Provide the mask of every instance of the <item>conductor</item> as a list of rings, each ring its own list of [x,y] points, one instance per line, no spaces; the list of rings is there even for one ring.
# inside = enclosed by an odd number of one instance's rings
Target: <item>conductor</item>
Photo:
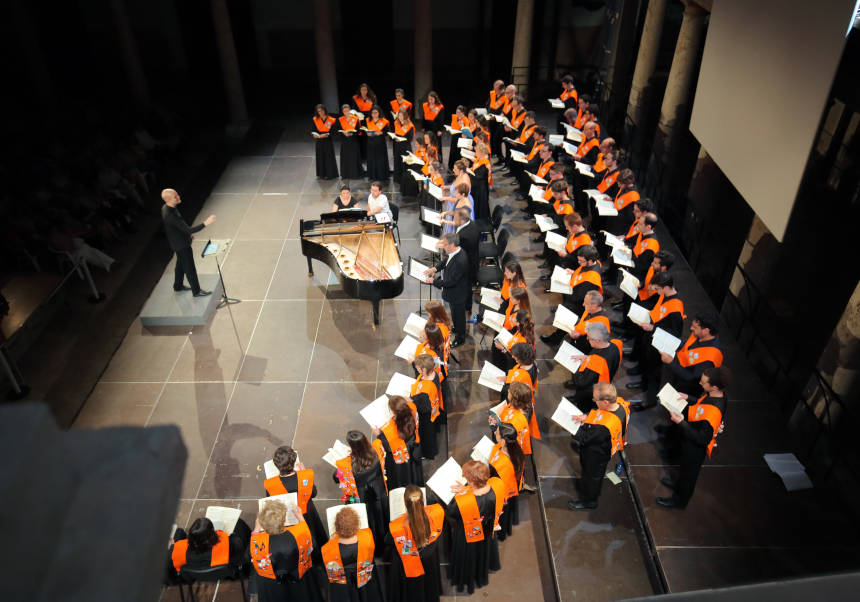
[[[165,204],[162,208],[162,216],[168,241],[176,255],[175,278],[173,287],[175,291],[191,290],[194,297],[210,296],[211,291],[201,290],[195,266],[191,245],[193,234],[214,223],[217,217],[213,214],[206,218],[201,224],[191,227],[185,222],[177,207],[181,202],[180,195],[173,189],[163,189],[161,195]],[[191,288],[184,286],[184,281],[186,277]]]
[[[471,291],[471,284],[469,280],[469,261],[459,245],[459,235],[455,233],[448,233],[443,236],[436,246],[447,255],[447,259],[441,262],[436,266],[425,271],[428,278],[424,281],[442,289],[442,297],[450,306],[454,335],[451,345],[452,348],[461,345],[465,342],[465,314]]]

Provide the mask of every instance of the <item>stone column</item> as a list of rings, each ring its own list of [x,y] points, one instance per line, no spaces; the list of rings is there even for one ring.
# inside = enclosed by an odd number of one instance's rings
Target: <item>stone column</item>
[[[222,74],[230,116],[231,125],[238,126],[247,124],[248,116],[237,57],[229,14],[225,0],[210,0],[215,33],[219,54]]]
[[[534,8],[534,0],[518,0],[512,60],[512,82],[517,85],[519,95],[526,98],[528,93],[528,75],[530,64],[530,55]]]
[[[667,0],[650,0],[648,5],[638,51],[628,104],[627,114],[637,126],[641,118],[640,111],[644,93],[655,69],[665,15]]]
[[[685,114],[681,109],[691,103],[691,85],[693,78],[699,67],[699,54],[704,22],[707,11],[691,0],[685,0],[685,10],[662,103],[657,134],[658,138],[655,142],[655,152],[664,159],[670,156],[676,121]]]
[[[414,30],[414,55],[415,71],[413,109],[415,116],[419,119],[423,119],[423,113],[420,108],[425,96],[432,88],[432,5],[431,0],[415,0],[413,4]]]
[[[126,0],[111,0],[111,9],[114,25],[118,38],[122,60],[134,101],[139,108],[148,108],[150,100],[147,82],[140,58],[139,52],[135,38],[129,22]]]
[[[314,0],[315,41],[318,76],[320,83],[320,97],[330,113],[340,114],[337,87],[335,57],[332,30],[332,19],[331,0]]]

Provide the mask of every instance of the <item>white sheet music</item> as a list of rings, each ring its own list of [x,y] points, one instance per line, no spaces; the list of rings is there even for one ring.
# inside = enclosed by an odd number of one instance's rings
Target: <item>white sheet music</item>
[[[268,460],[263,464],[263,468],[265,475],[266,479],[272,478],[279,475],[281,473],[277,468],[272,460]]]
[[[473,161],[476,160],[476,156],[473,151],[466,149],[461,149],[460,153],[462,157],[468,158],[468,159]],[[475,175],[473,171],[471,175]]]
[[[365,116],[362,112],[355,110],[351,110],[350,113],[355,116],[359,118],[361,121],[365,121]]]
[[[556,146],[561,145],[564,141],[564,135],[560,134],[551,134],[547,136],[549,144]]]
[[[215,531],[219,530],[228,534],[232,534],[241,515],[241,509],[228,507],[216,506],[208,506],[205,515],[213,524]]]
[[[389,491],[389,505],[390,517],[392,521],[397,518],[406,514],[406,510],[404,498],[405,492],[405,487],[399,487]],[[421,487],[424,503],[426,506],[426,487]]]
[[[561,100],[556,98],[550,98],[548,99],[549,103],[553,109],[564,109],[565,106],[564,101]]]
[[[413,312],[407,318],[402,330],[408,334],[416,338],[420,338],[424,330],[427,320],[428,319],[424,318]]]
[[[267,502],[272,501],[281,501],[286,507],[287,511],[285,517],[285,526],[291,526],[300,522],[301,513],[298,508],[297,493],[293,493],[281,494],[258,499],[258,512],[262,510]]]
[[[424,282],[428,276],[424,274],[424,271],[430,268],[431,266],[426,265],[415,259],[410,256],[408,266],[408,275],[422,282]]]
[[[566,133],[566,138],[575,142],[578,143],[583,139],[583,135],[580,130],[567,123],[561,124],[565,127]]]
[[[595,177],[591,167],[587,164],[575,160],[575,167],[578,172],[583,175],[590,177]]]
[[[566,341],[563,341],[559,349],[554,358],[554,360],[572,373],[577,372],[583,360],[575,360],[571,359],[571,356],[580,356],[585,355],[584,353]]]
[[[567,272],[565,268],[560,265],[555,265],[552,272],[551,277],[551,282],[557,282],[566,285],[570,288],[571,275]]]
[[[605,240],[607,245],[613,248],[625,248],[626,246],[622,238],[621,237],[610,233],[604,230],[599,231],[604,234]]]
[[[558,229],[558,225],[556,224],[554,220],[546,216],[539,214],[535,215],[536,222],[539,227],[541,232],[546,232]]]
[[[433,210],[426,207],[421,207],[421,219],[423,222],[431,224],[437,226],[441,226],[441,213]]]
[[[663,329],[659,327],[656,327],[653,333],[651,345],[659,351],[668,355],[674,357],[676,351],[681,344],[681,340]]]
[[[392,416],[389,406],[389,398],[385,395],[379,397],[358,412],[371,427],[382,428]]]
[[[334,527],[337,514],[344,508],[350,508],[358,514],[359,518],[359,529],[367,529],[369,526],[365,503],[353,503],[355,504],[338,505],[327,508],[326,512],[327,526],[330,536],[334,535],[335,531]]]
[[[677,391],[671,384],[666,383],[657,394],[660,404],[669,410],[681,414],[687,405],[686,400],[682,399]]]
[[[409,173],[413,178],[415,180],[420,183],[421,183],[426,179],[424,175],[420,172],[419,171],[407,170]]]
[[[438,186],[432,183],[433,182],[428,182],[428,193],[435,198],[441,200],[444,195],[442,189]]]
[[[446,124],[444,127],[450,134],[455,135],[460,134],[462,130],[452,128],[451,126]]]
[[[455,495],[450,488],[455,485],[465,485],[467,481],[463,480],[461,467],[453,457],[449,457],[425,483],[445,504],[449,504]]]
[[[511,157],[514,161],[527,164],[528,161],[524,152],[518,151],[514,149],[511,149],[510,152]]]
[[[480,291],[481,297],[481,304],[490,307],[495,310],[498,310],[503,300],[500,291],[484,287],[481,287]]]
[[[595,201],[602,200],[607,200],[611,201],[612,199],[608,196],[596,189],[586,189],[582,191],[590,198],[594,199]]]
[[[494,442],[486,436],[483,436],[474,447],[471,454],[471,459],[489,464],[489,460],[494,446]]]
[[[410,151],[407,151],[407,155],[403,157],[404,162],[408,164],[423,165],[425,164],[424,160],[423,160]]]
[[[529,190],[529,197],[536,202],[549,203],[544,197],[544,190],[535,184],[531,184]]]
[[[409,398],[412,384],[415,382],[415,379],[398,372],[395,372],[392,376],[386,389],[385,394],[391,396],[398,395]]]
[[[339,440],[335,440],[332,447],[330,447],[322,459],[334,467],[336,467],[336,461],[341,459],[350,454],[350,448],[345,444]]]
[[[636,299],[638,295],[639,286],[640,284],[638,279],[630,273],[622,268],[620,270],[622,276],[622,280],[620,284],[620,289],[631,298]]]
[[[465,148],[468,149],[472,148],[472,138],[461,137],[457,142],[457,147],[461,149]]]
[[[547,230],[545,240],[548,247],[556,251],[564,251],[566,246],[567,240],[564,236]],[[569,274],[566,279],[568,286],[570,279]]]
[[[497,340],[505,347],[507,347],[510,341],[513,337],[512,333],[506,329],[503,329],[499,331],[495,338]]]
[[[572,332],[579,321],[579,317],[573,312],[560,303],[557,307],[552,325],[568,333]]]
[[[631,303],[630,309],[628,311],[627,315],[635,324],[651,324],[650,312],[639,304],[635,303]]]
[[[573,436],[577,433],[581,425],[573,421],[571,417],[584,414],[577,407],[566,398],[562,397],[558,406],[550,419],[572,434]]]
[[[421,235],[420,243],[421,248],[430,251],[438,254],[439,250],[436,246],[440,239],[433,237],[423,233]]]
[[[614,247],[611,256],[612,259],[617,265],[629,267],[634,267],[635,265],[631,258],[632,253],[626,248]]]
[[[545,179],[530,172],[526,171],[523,172],[535,183],[540,184],[545,184],[549,183]]]
[[[475,108],[474,110],[476,114],[477,115],[487,117],[489,111],[485,108]]]
[[[482,385],[497,391],[501,391],[505,383],[506,375],[504,371],[487,361],[486,360],[479,376],[478,384]]]
[[[392,138],[394,140],[400,142],[406,141],[408,139],[402,136],[399,136],[392,132],[388,132],[388,136]]]
[[[414,354],[419,344],[418,340],[407,334],[394,352],[395,356],[404,359],[409,362],[414,361]]]
[[[318,133],[316,132],[311,132],[311,134],[313,137],[318,139],[323,137]]]
[[[562,142],[561,146],[565,151],[568,154],[575,157],[577,152],[577,146],[568,142]]]
[[[603,199],[595,200],[595,205],[599,215],[602,216],[617,216],[618,212],[615,208],[613,203],[611,200]]]
[[[485,310],[483,316],[482,323],[493,329],[497,332],[503,329],[505,318],[504,314],[499,313],[487,310]]]

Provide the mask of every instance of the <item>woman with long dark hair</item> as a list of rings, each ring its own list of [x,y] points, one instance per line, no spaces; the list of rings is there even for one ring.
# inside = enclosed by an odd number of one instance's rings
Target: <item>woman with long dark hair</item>
[[[506,500],[504,508],[499,520],[501,530],[496,534],[501,542],[511,534],[513,525],[519,524],[519,493],[523,486],[523,477],[525,469],[525,456],[517,440],[517,433],[511,425],[506,423],[499,423],[494,432],[495,444],[490,454],[489,461],[491,475],[499,477],[506,486]]]
[[[240,518],[231,535],[216,529],[210,519],[203,517],[195,520],[187,532],[181,528],[177,528],[174,534],[174,542],[169,551],[169,581],[174,582],[182,567],[197,569],[207,568],[211,566],[228,565],[238,566],[243,563],[251,533],[249,526]]]
[[[366,505],[369,525],[374,534],[375,539],[382,540],[389,518],[388,495],[383,473],[384,455],[382,444],[377,440],[372,444],[361,431],[351,430],[347,432],[346,441],[350,448],[350,455],[336,462],[337,467],[334,476],[342,491],[342,500],[347,503],[360,502]]]
[[[359,132],[359,128],[360,122],[358,118],[350,113],[350,106],[345,104],[341,107],[342,115],[339,119],[339,126],[342,139],[340,158],[340,171],[342,179],[360,179],[363,175],[363,171],[357,136]]]
[[[394,139],[393,146],[393,162],[394,167],[393,172],[395,181],[403,184],[403,180],[404,170],[402,157],[412,150],[412,141],[414,136],[415,130],[408,110],[402,108],[397,114],[393,124],[393,133],[398,137],[406,139],[400,140]]]
[[[499,310],[501,312],[505,312],[510,301],[511,291],[515,288],[520,288],[527,289],[522,268],[520,263],[516,261],[510,261],[505,264],[503,271],[503,282],[500,292],[503,302]]]
[[[512,333],[516,330],[515,315],[518,310],[525,310],[530,317],[531,311],[528,293],[525,288],[517,287],[512,290],[505,311],[504,327],[507,331]],[[497,339],[494,342],[492,353],[492,361],[498,367],[506,370],[513,366],[513,361],[506,346]]]
[[[423,127],[426,131],[430,131],[434,133],[437,139],[441,139],[445,123],[444,107],[437,92],[431,90],[427,96],[427,100],[422,105]]]
[[[313,120],[316,131],[315,157],[316,173],[318,179],[336,179],[338,176],[338,171],[331,134],[333,128],[338,120],[329,115],[326,108],[322,103],[315,106],[315,112]]]
[[[387,140],[388,140],[387,132],[389,128],[389,123],[378,106],[374,105],[366,119],[367,139],[367,175],[370,180],[387,181],[390,174]]]
[[[361,83],[352,98],[354,109],[364,115],[359,119],[366,119],[370,114],[372,107],[377,104],[377,97],[366,83]],[[367,138],[362,131],[359,131],[359,138],[360,156],[362,161],[366,161],[367,143]]]
[[[401,396],[390,396],[388,404],[392,417],[380,428],[372,427],[373,433],[381,443],[385,453],[385,473],[389,490],[410,485],[424,486],[422,458],[418,428],[419,418],[415,404]]]

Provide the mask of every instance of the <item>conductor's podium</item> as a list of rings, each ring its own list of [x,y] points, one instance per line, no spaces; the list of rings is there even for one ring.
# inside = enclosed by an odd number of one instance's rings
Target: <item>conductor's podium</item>
[[[222,287],[218,273],[197,273],[202,290],[212,291],[211,295],[203,297],[194,297],[190,291],[177,292],[173,290],[174,273],[172,269],[166,270],[154,288],[143,308],[140,315],[141,324],[145,327],[188,326],[204,325],[216,308],[222,294]]]

